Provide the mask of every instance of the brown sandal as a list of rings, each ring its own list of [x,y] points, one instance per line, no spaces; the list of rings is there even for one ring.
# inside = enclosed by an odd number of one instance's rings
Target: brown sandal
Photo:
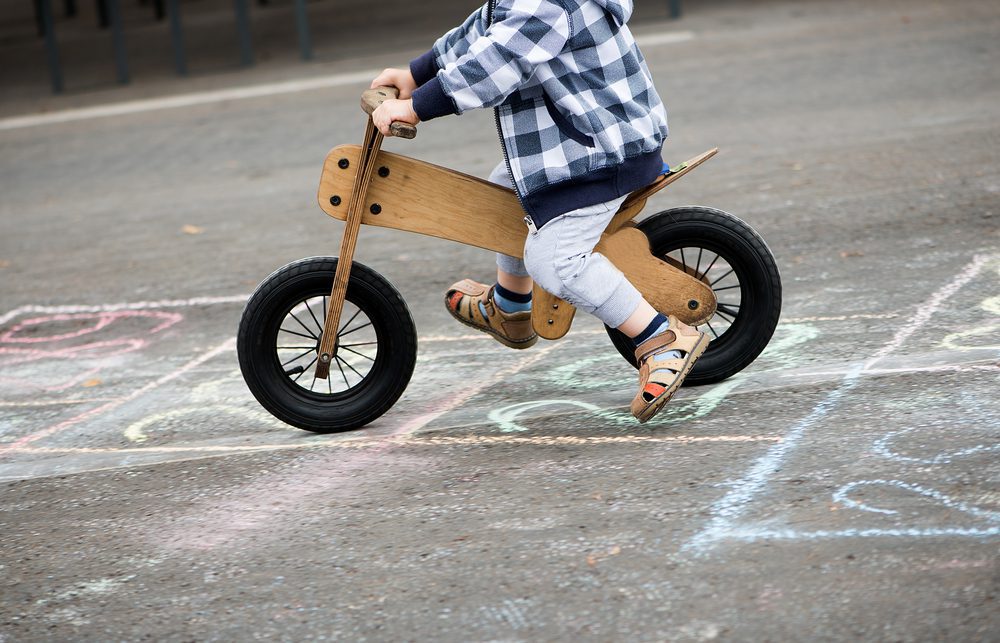
[[[520,349],[528,348],[537,342],[538,336],[533,330],[530,312],[506,313],[495,305],[493,298],[493,288],[466,278],[454,284],[445,293],[445,304],[450,314],[462,323],[476,329],[490,334],[499,342],[511,348]],[[486,312],[484,317],[479,305],[481,301]]]
[[[638,346],[635,353],[637,361],[640,365],[640,384],[638,393],[631,403],[631,412],[642,424],[652,418],[669,400],[678,389],[696,361],[708,346],[709,339],[705,333],[682,323],[673,316],[669,316],[669,326],[668,330],[647,340]],[[657,357],[673,350],[680,352],[683,356],[679,358]]]

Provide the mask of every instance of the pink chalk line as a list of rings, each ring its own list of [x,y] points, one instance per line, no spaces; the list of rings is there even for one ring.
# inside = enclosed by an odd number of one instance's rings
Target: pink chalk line
[[[125,396],[91,409],[52,426],[23,437],[11,443],[0,445],[0,457],[15,451],[28,444],[63,431],[85,420],[108,412],[142,396],[194,369],[224,352],[235,350],[235,339],[230,338],[219,345],[160,378],[140,388]]]
[[[186,307],[236,303],[244,303],[249,299],[249,295],[198,297],[185,299],[116,303],[112,304],[47,306],[29,305],[19,307],[0,316],[0,326],[21,315],[28,314],[63,314],[111,312]]]
[[[235,491],[236,498],[220,505],[199,507],[190,515],[175,521],[179,528],[155,531],[149,535],[158,545],[171,548],[206,550],[225,545],[242,538],[244,534],[274,527],[278,522],[275,516],[309,504],[311,498],[321,494],[324,502],[363,491],[366,474],[372,469],[406,466],[408,457],[418,468],[427,464],[411,456],[387,455],[390,450],[404,446],[407,438],[434,420],[464,403],[485,389],[543,359],[558,344],[552,343],[521,359],[511,367],[485,375],[478,383],[456,394],[433,411],[423,414],[404,423],[369,448],[342,452],[313,461],[286,474],[280,473],[263,477]]]
[[[76,338],[96,332],[121,319],[137,317],[158,318],[162,320],[160,324],[148,331],[149,334],[155,334],[181,321],[184,317],[178,313],[133,311],[117,311],[115,312],[58,314],[35,318],[22,321],[9,330],[0,335],[0,343],[13,344],[17,343],[26,344],[53,342]],[[32,337],[18,337],[18,333],[28,328],[40,326],[47,324],[87,319],[96,319],[92,325],[70,332],[55,335]]]

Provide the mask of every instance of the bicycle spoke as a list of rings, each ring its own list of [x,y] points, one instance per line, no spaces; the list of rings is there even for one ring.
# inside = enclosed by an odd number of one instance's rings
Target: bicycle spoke
[[[369,360],[373,362],[375,361],[375,359],[364,354],[341,345],[340,348],[344,348],[350,352],[351,352],[359,356]]]
[[[735,316],[731,313],[723,312],[723,310],[717,308],[716,313],[718,315],[731,324],[735,322]]]
[[[328,376],[326,379],[328,386],[328,393],[332,395],[332,387],[331,378]]]
[[[682,269],[686,274],[687,272],[687,266],[685,257],[684,252],[684,248],[680,248],[681,261],[682,265]]]
[[[695,274],[696,276],[700,274],[700,265],[702,257],[702,254],[704,250],[703,248],[699,248],[699,251],[695,270]]]
[[[285,362],[281,364],[282,368],[302,357],[306,355],[314,350],[313,348],[310,348],[305,351],[299,354]]]
[[[278,346],[277,345],[276,350],[314,350],[316,346],[309,346],[311,347],[303,346],[288,346],[284,347]]]
[[[706,323],[708,326],[710,330],[716,339],[720,336],[719,335],[712,326],[710,322],[706,320]]]
[[[293,379],[293,382],[297,382],[302,373],[306,372],[317,360],[318,356],[318,354],[316,358],[315,356],[310,363]]]
[[[372,326],[372,321],[362,325],[348,331],[342,333],[338,333],[338,338],[345,335],[352,333],[368,326]]]
[[[342,334],[343,330],[348,327],[351,322],[361,313],[361,309],[359,308],[346,323],[345,322],[338,332],[338,338]]]
[[[715,257],[709,265],[704,272],[697,276],[700,280],[706,277],[708,273],[714,266],[716,262],[720,257],[720,255],[716,253]]]
[[[302,322],[298,318],[293,312],[289,311],[289,315],[295,319],[310,335],[313,338],[318,340],[319,338]]]
[[[323,328],[323,324],[319,322],[317,318],[314,314],[311,308],[310,301],[312,300],[308,300],[304,302],[306,306],[307,310],[315,323],[316,323],[321,335]]]
[[[717,288],[712,289],[716,292],[737,288],[741,288],[741,284],[737,284],[735,285],[718,288]]]
[[[312,392],[314,389],[315,384],[317,379],[317,377],[314,370],[314,376],[311,382],[309,389]]]
[[[338,346],[343,348],[370,345],[376,345],[379,343],[376,341],[369,342],[365,342],[349,344],[338,344]]]
[[[338,356],[335,358],[340,361],[356,374],[357,374],[359,378],[364,379],[364,375],[363,375],[349,363]]]
[[[715,281],[711,282],[710,286],[713,286],[720,281],[726,277],[734,272],[734,269],[730,268],[727,272],[717,279]]]
[[[279,328],[279,332],[284,332],[305,338],[310,339],[319,339],[314,336],[305,335],[294,331],[287,330],[283,328]]]
[[[345,384],[348,389],[350,388],[350,384],[346,375],[343,369],[340,364],[339,358],[337,358],[337,362],[338,368],[340,371],[345,382]]]

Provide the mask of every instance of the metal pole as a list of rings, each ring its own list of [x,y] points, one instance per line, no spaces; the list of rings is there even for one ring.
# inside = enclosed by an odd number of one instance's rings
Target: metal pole
[[[306,0],[295,0],[296,22],[299,40],[300,51],[300,55],[303,60],[309,60],[313,58],[310,35],[306,10]]]
[[[235,0],[236,18],[238,35],[240,48],[241,64],[245,66],[251,66],[253,63],[253,57],[251,37],[249,26],[249,20],[248,9],[246,0]]]
[[[669,7],[670,17],[675,19],[680,17],[681,13],[681,0],[668,0]]]
[[[120,8],[118,0],[107,0],[107,4],[112,32],[112,39],[118,82],[121,84],[129,84],[129,74]]]
[[[179,0],[167,0],[167,10],[169,14],[172,46],[176,71],[178,75],[183,76],[187,75],[186,57],[184,44],[183,31],[181,21]]]
[[[53,93],[61,93],[63,89],[63,81],[57,43],[55,36],[51,0],[40,0],[39,7],[45,41],[47,64],[48,64]]]

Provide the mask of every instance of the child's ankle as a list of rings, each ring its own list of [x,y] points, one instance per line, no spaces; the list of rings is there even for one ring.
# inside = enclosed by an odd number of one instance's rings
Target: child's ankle
[[[518,293],[509,290],[505,288],[498,283],[494,287],[493,299],[498,308],[502,311],[508,314],[531,311],[531,306],[532,296],[530,292],[526,294]]]
[[[636,347],[651,338],[666,331],[669,327],[669,319],[661,313],[657,313],[656,315],[643,331],[642,331],[632,339]]]

